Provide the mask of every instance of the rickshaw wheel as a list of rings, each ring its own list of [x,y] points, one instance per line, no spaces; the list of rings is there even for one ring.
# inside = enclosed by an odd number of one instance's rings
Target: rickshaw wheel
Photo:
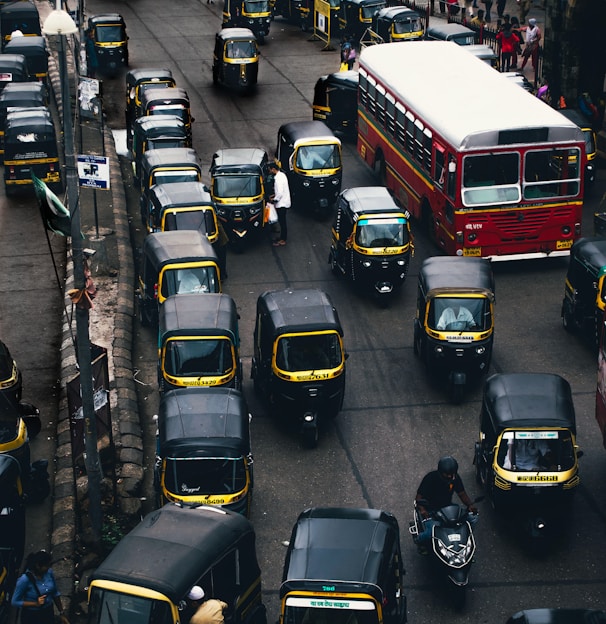
[[[569,305],[566,303],[564,303],[562,313],[562,323],[565,330],[570,333],[574,333],[577,328],[573,315],[571,313]]]

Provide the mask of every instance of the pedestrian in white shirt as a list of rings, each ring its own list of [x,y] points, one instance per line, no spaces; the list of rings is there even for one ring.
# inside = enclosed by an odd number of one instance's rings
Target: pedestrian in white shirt
[[[282,246],[286,245],[287,239],[287,211],[291,206],[291,199],[288,179],[284,172],[280,170],[279,166],[275,161],[269,164],[269,170],[274,176],[274,194],[270,197],[275,206],[278,217],[278,221],[280,228],[280,235],[279,239],[273,242],[273,246]]]

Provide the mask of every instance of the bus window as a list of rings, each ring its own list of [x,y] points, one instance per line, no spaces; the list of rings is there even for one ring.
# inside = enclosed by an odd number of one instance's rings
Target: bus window
[[[437,185],[443,188],[445,180],[445,168],[444,153],[442,149],[438,146],[436,146],[434,154],[435,163],[434,178]]]
[[[519,168],[519,155],[515,153],[500,153],[496,154],[485,154],[477,156],[465,156],[464,161],[462,184],[463,188],[463,202],[465,206],[482,206],[499,203],[511,203],[520,201]]]
[[[393,136],[395,133],[395,101],[391,95],[387,94],[386,97],[386,125],[388,133]]]
[[[578,149],[556,149],[552,150],[542,150],[530,151],[526,153],[524,171],[524,199],[537,199],[578,195],[580,188],[580,153]]]
[[[418,120],[415,124],[415,159],[422,165],[424,160],[423,139],[423,127]]]
[[[366,77],[364,73],[360,71],[359,78],[359,93],[360,103],[363,108],[368,108],[368,100],[367,85],[368,85]]]
[[[406,148],[409,154],[414,155],[414,118],[411,113],[406,113]]]
[[[432,138],[431,131],[426,128],[423,134],[423,152],[424,154],[423,163],[424,168],[427,172],[431,172],[431,160]]]
[[[405,145],[405,111],[398,103],[396,106],[396,130],[395,137],[397,142],[401,145]]]
[[[377,86],[376,101],[376,117],[379,124],[384,125],[385,121],[385,90],[381,86]]]
[[[447,194],[450,199],[454,200],[455,195],[456,165],[456,160],[454,155],[449,154],[448,159],[448,180],[446,190]]]

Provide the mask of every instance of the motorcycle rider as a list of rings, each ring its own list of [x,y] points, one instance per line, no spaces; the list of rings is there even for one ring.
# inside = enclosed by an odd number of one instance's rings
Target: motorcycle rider
[[[416,541],[420,554],[427,554],[427,544],[431,541],[432,529],[438,522],[431,515],[441,508],[452,504],[452,497],[455,492],[468,510],[468,520],[472,526],[477,522],[477,509],[466,492],[461,478],[458,474],[458,462],[451,456],[445,456],[439,459],[437,469],[426,474],[418,488],[416,496],[416,508],[423,520],[423,531],[418,534]]]

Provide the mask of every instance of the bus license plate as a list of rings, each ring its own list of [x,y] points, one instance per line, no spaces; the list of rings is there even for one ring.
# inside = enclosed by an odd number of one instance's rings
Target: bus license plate
[[[481,247],[469,247],[463,249],[463,256],[477,257],[481,257]]]
[[[573,243],[572,239],[568,239],[570,240],[560,240],[556,241],[556,250],[560,250],[567,249],[571,248]]]

